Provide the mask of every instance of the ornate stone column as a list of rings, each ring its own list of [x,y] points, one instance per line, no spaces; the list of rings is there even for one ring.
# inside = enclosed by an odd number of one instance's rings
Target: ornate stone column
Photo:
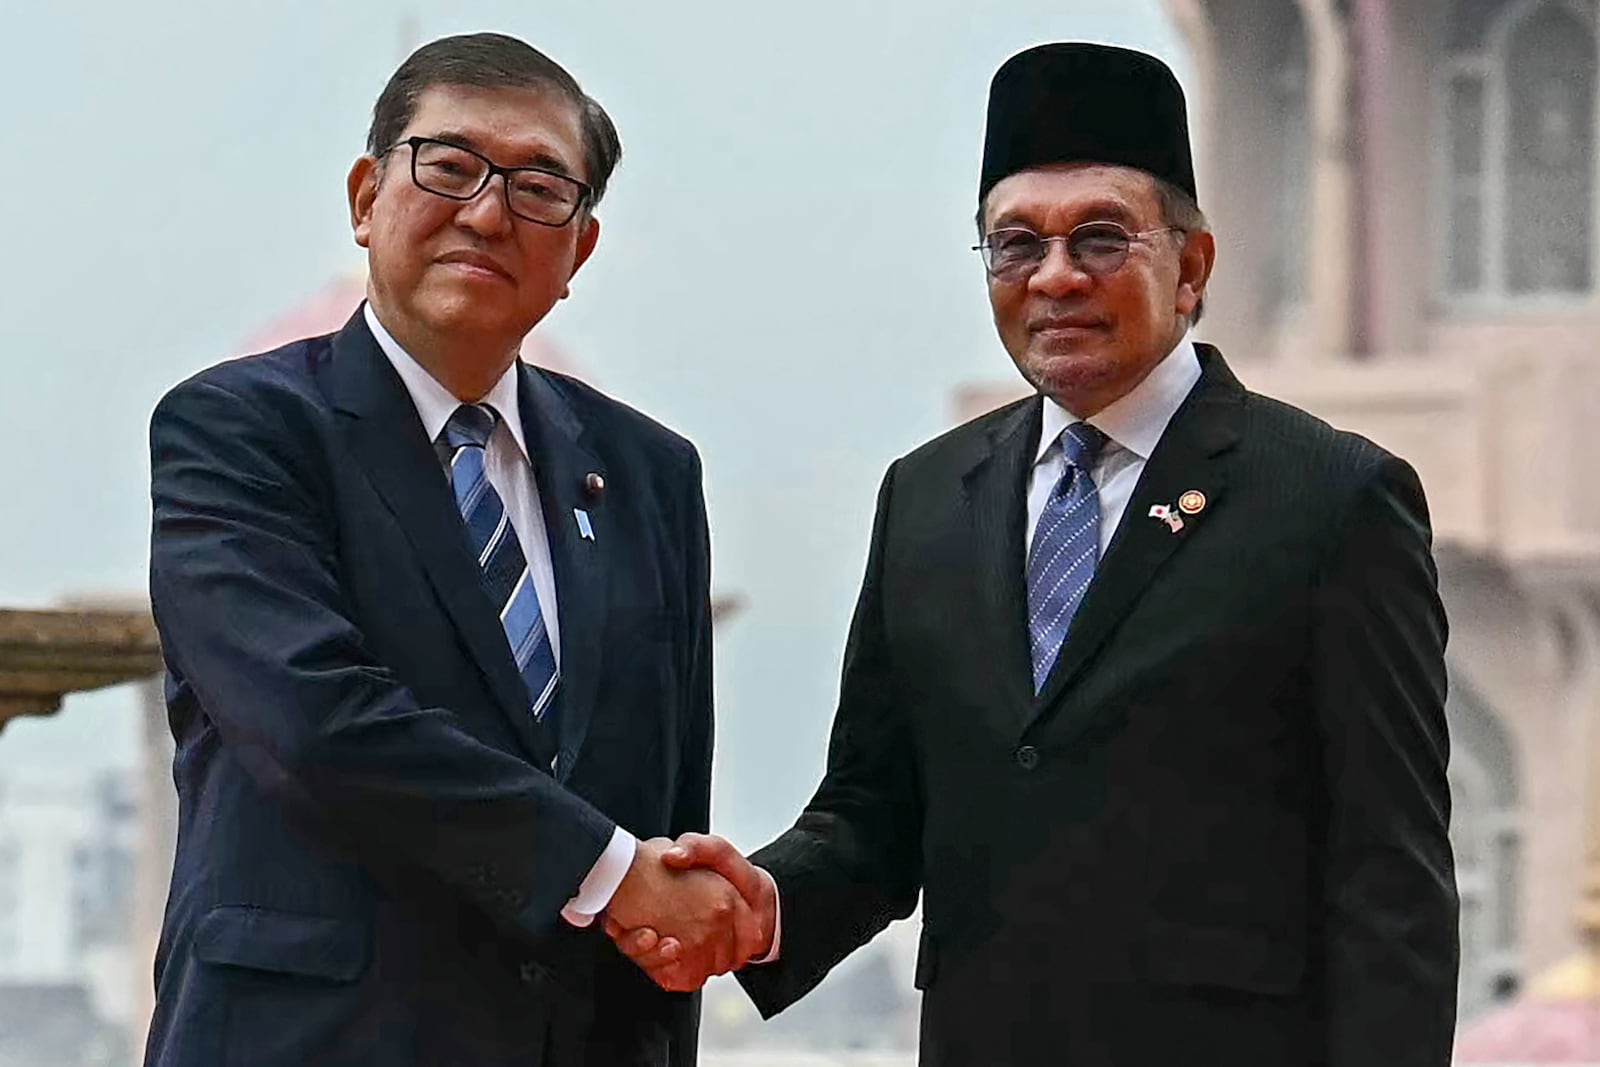
[[[1216,96],[1216,59],[1212,37],[1212,27],[1202,0],[1163,0],[1164,9],[1188,49],[1193,68],[1193,83],[1187,94],[1189,122],[1197,181],[1203,195],[1223,187],[1215,163],[1216,155],[1212,146],[1217,132],[1212,110]]]
[[[1574,732],[1582,739],[1586,789],[1584,858],[1576,917],[1579,938],[1590,957],[1591,974],[1600,979],[1600,588],[1592,584],[1585,586],[1569,586],[1559,598],[1551,598],[1568,635],[1569,665],[1565,673],[1566,711],[1576,727]]]
[[[1308,290],[1317,354],[1324,356],[1346,356],[1352,341],[1354,258],[1357,252],[1349,102],[1350,98],[1351,54],[1348,27],[1337,0],[1295,0],[1304,20],[1309,46],[1309,108],[1312,127],[1311,198],[1311,227],[1307,247],[1315,252],[1311,259]]]

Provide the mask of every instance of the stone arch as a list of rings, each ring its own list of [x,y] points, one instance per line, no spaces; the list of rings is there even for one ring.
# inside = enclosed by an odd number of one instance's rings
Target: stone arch
[[[1461,900],[1461,1010],[1464,1017],[1484,1008],[1515,988],[1519,974],[1518,890],[1521,864],[1520,779],[1514,741],[1498,716],[1464,672],[1451,665],[1447,710],[1452,746],[1449,774],[1453,807],[1451,831]]]

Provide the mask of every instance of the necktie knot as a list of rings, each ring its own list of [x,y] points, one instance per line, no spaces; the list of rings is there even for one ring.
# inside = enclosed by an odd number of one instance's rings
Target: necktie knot
[[[499,417],[493,408],[482,404],[463,404],[451,415],[445,426],[443,435],[446,442],[453,451],[469,445],[484,449]]]
[[[1087,422],[1076,422],[1065,428],[1059,438],[1067,464],[1071,468],[1085,470],[1091,468],[1108,441],[1104,433]]]

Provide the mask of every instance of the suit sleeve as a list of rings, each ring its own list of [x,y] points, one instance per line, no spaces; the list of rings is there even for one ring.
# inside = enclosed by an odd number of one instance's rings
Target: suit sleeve
[[[560,910],[602,852],[615,826],[609,819],[527,762],[475,740],[447,707],[425,707],[367,650],[341,587],[325,477],[309,464],[271,405],[251,401],[199,379],[173,390],[157,408],[151,423],[153,521],[150,578],[152,602],[166,657],[175,674],[192,689],[221,742],[267,796],[373,858],[426,869],[503,923],[536,939],[558,927]]]
[[[686,600],[688,613],[684,702],[687,732],[677,793],[671,815],[671,837],[688,832],[709,832],[714,737],[712,656],[713,636],[710,585],[710,544],[699,457],[695,454],[689,467],[683,543],[686,561]],[[670,1063],[675,1067],[693,1067],[697,1063],[701,993],[676,994],[651,991],[676,1008],[671,1027]]]
[[[771,1017],[813,989],[836,964],[898,918],[905,918],[914,909],[922,881],[921,845],[923,810],[909,721],[895,693],[894,670],[885,631],[884,572],[894,471],[891,467],[880,490],[868,564],[846,645],[839,704],[833,724],[824,779],[794,827],[750,858],[773,875],[779,888],[784,941],[779,961],[743,969],[737,976],[764,1017]]]
[[[710,546],[700,460],[696,454],[689,467],[683,538],[686,567],[686,628],[683,708],[686,715],[686,735],[677,791],[670,823],[673,838],[687,832],[705,833],[709,831],[714,732],[712,655],[713,629],[710,594]]]
[[[1448,1067],[1452,1052],[1458,961],[1458,906],[1448,825],[1445,641],[1448,629],[1437,589],[1426,503],[1412,468],[1391,457],[1384,460],[1357,495],[1319,580],[1313,638],[1315,702],[1328,792],[1327,853],[1323,874],[1327,1056],[1329,1067],[1366,1067],[1373,1064]]]

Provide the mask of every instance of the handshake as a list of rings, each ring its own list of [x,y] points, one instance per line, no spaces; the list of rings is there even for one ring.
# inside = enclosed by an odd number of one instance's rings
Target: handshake
[[[775,882],[721,837],[689,833],[674,842],[663,837],[640,842],[633,863],[605,911],[605,930],[619,948],[665,990],[679,992],[697,991],[712,976],[728,973],[771,954],[777,933],[778,902]]]

